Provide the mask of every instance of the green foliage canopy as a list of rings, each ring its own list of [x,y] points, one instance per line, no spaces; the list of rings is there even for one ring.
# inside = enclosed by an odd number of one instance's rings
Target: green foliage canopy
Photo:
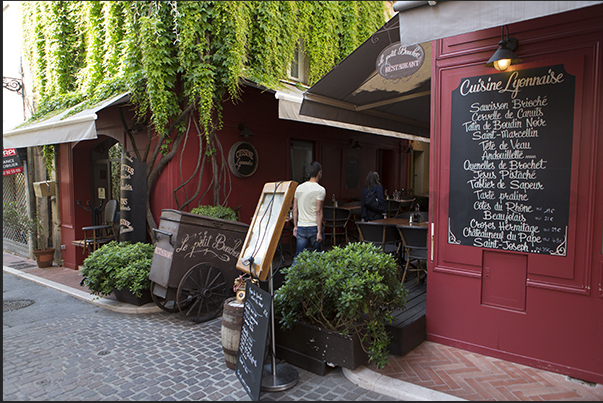
[[[148,116],[156,133],[169,139],[168,127],[192,103],[198,112],[200,126],[209,142],[209,133],[221,128],[221,104],[226,99],[237,101],[241,77],[268,87],[278,87],[279,80],[286,79],[296,45],[301,41],[309,63],[308,84],[314,83],[366,39],[385,22],[384,1],[304,1],[300,2],[276,1],[94,1],[85,2],[33,1],[21,3],[23,14],[24,54],[33,70],[34,90],[38,97],[36,114],[33,121],[81,103],[80,110],[128,90],[137,109],[137,116],[142,120]]]

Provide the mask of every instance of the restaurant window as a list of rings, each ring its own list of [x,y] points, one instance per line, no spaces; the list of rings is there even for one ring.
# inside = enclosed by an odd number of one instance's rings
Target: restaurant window
[[[306,178],[306,168],[314,159],[314,143],[310,141],[294,140],[290,140],[290,165],[291,179],[300,184],[310,178]]]
[[[291,65],[289,71],[289,78],[295,81],[306,83],[306,75],[307,67],[306,58],[303,52],[303,44],[300,40],[296,46],[294,51],[292,60]]]

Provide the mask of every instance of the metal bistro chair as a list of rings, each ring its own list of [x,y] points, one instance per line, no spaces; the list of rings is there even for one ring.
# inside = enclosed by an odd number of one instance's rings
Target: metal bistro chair
[[[323,226],[325,230],[325,236],[330,236],[331,240],[331,247],[336,245],[337,236],[344,236],[346,244],[349,243],[347,227],[348,221],[351,213],[348,209],[330,206],[323,206]]]
[[[410,199],[406,199],[400,200],[400,206],[398,211],[398,215],[399,214],[403,212],[410,211],[413,202],[415,202],[416,198],[412,198]]]
[[[395,200],[385,200],[386,210],[387,216],[388,218],[392,218],[396,216],[400,211],[401,210],[402,202]]]
[[[386,253],[394,254],[393,255],[399,263],[401,244],[401,239],[400,234],[395,224],[390,224],[371,222],[365,222],[357,221],[356,225],[359,231],[360,238],[361,242],[372,243],[381,248]]]
[[[395,218],[400,218],[409,219],[411,215],[415,214],[415,212],[413,211],[410,211],[406,212],[402,212],[395,216]],[[421,222],[425,222],[428,221],[428,212],[419,212],[420,216],[420,220]]]
[[[117,233],[115,229],[115,222],[117,214],[117,201],[112,199],[107,202],[103,211],[103,223],[99,225],[88,226],[81,229],[84,231],[84,239],[73,241],[72,244],[83,248],[83,253],[89,252],[93,252],[105,244],[118,239]]]
[[[361,220],[361,201],[357,200],[345,203],[344,208],[350,209],[350,217],[348,221],[348,237],[352,237],[353,239],[358,240],[359,239],[358,230],[356,226],[355,227],[355,222]]]
[[[405,263],[403,276],[401,280],[403,284],[406,276],[409,271],[417,273],[417,283],[421,283],[421,273],[427,274],[426,267],[420,262],[427,260],[428,227],[422,226],[413,227],[397,226],[402,241]],[[412,261],[417,261],[416,265],[410,262]]]

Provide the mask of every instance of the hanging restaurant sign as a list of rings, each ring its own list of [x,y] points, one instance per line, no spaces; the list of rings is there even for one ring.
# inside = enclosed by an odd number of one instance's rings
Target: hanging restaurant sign
[[[234,144],[229,151],[228,162],[231,172],[238,177],[248,177],[254,174],[257,169],[259,161],[257,151],[253,145],[247,142],[241,141]]]
[[[22,164],[18,154],[15,148],[11,148],[7,149],[3,149],[3,176],[10,175],[23,172]]]
[[[409,76],[416,72],[422,65],[425,59],[425,52],[421,45],[417,44],[408,46],[401,46],[399,41],[382,50],[376,62],[376,69],[383,78],[390,79],[396,79]]]

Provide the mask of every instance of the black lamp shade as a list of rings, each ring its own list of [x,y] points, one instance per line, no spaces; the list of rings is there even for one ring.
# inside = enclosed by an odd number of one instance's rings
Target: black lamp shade
[[[495,62],[506,59],[510,60],[510,65],[521,63],[523,61],[512,51],[517,45],[517,40],[514,38],[509,38],[499,42],[499,47],[486,64],[486,67],[494,67],[502,71],[507,68],[500,69]]]

